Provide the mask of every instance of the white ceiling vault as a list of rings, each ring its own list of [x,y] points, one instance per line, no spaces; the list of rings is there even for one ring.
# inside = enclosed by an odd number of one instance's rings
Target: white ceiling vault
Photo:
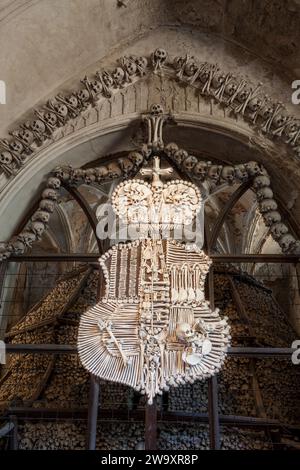
[[[116,0],[39,0],[1,0],[0,5],[0,79],[5,80],[7,88],[7,104],[0,106],[0,137],[5,138],[16,125],[31,116],[32,110],[42,105],[57,93],[77,89],[81,78],[98,70],[114,69],[118,58],[129,55],[148,56],[158,47],[166,49],[170,57],[190,55],[211,63],[218,63],[222,70],[231,71],[255,83],[262,82],[265,90],[274,100],[283,101],[289,112],[299,117],[299,108],[291,103],[291,81],[299,77],[299,53],[293,44],[300,34],[298,30],[300,7],[296,1],[278,2],[263,1],[253,8],[252,2],[230,1],[195,1],[129,0],[122,5]],[[199,96],[193,87],[185,87],[169,77],[151,74],[130,87],[118,90],[108,102],[101,102],[75,125],[58,132],[10,182],[3,174],[0,179],[1,194],[0,215],[2,222],[0,239],[7,240],[33,201],[50,171],[56,166],[63,163],[78,167],[121,151],[132,151],[139,136],[139,118],[153,103],[160,102],[174,114],[177,125],[170,125],[165,132],[165,141],[175,141],[182,147],[201,158],[215,161],[236,163],[256,160],[263,164],[271,176],[275,194],[287,208],[293,218],[300,224],[300,204],[297,199],[300,180],[299,164],[293,153],[278,141],[268,141],[239,117],[231,115],[210,101],[199,102]],[[237,233],[246,229],[245,224],[255,222],[255,233],[267,240],[266,230],[255,215],[254,198],[249,191],[234,214]],[[238,244],[244,251],[254,247],[253,241],[244,239]],[[226,197],[219,194],[214,203],[215,213]],[[225,233],[222,243],[226,250],[231,249],[229,235]],[[264,246],[257,243],[254,248],[262,252]]]

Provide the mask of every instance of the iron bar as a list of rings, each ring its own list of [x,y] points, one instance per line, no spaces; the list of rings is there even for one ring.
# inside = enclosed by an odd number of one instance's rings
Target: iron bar
[[[96,450],[97,425],[98,413],[99,400],[100,386],[98,378],[91,374],[90,379],[90,390],[89,397],[88,416],[87,433],[86,450]]]
[[[145,450],[157,450],[157,408],[156,397],[151,405],[147,403],[145,407]]]

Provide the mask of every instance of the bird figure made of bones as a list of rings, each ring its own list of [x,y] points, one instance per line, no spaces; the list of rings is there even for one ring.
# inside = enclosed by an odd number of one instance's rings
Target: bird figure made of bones
[[[78,349],[82,364],[89,372],[103,379],[128,385],[146,396],[150,405],[155,396],[174,386],[208,378],[219,371],[225,359],[230,339],[227,317],[221,318],[218,309],[212,311],[204,293],[204,284],[212,260],[196,246],[190,246],[172,239],[164,239],[158,235],[164,219],[167,215],[169,225],[191,223],[202,203],[199,189],[190,182],[175,180],[163,183],[159,177],[170,173],[170,169],[160,169],[159,157],[154,157],[153,168],[140,171],[144,176],[153,176],[151,185],[143,180],[132,179],[118,185],[112,197],[113,208],[120,218],[126,219],[130,225],[140,221],[145,229],[140,231],[140,238],[114,246],[101,256],[100,264],[105,282],[101,300],[81,316],[78,337]]]

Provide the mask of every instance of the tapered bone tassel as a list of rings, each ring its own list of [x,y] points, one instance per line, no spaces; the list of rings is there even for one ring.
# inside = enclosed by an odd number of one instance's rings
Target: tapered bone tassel
[[[196,298],[195,293],[195,291],[193,287],[193,271],[191,267],[189,270],[189,274],[188,291],[188,302],[192,303],[195,299]]]

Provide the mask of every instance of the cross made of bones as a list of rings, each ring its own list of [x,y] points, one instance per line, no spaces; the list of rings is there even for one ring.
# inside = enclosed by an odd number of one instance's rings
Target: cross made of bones
[[[169,175],[173,173],[173,169],[170,167],[162,169],[160,166],[160,158],[156,155],[153,159],[153,164],[152,168],[145,168],[141,169],[141,174],[145,176],[152,176],[152,186],[155,187],[159,187],[163,186],[163,182],[161,181],[160,176],[165,176]]]

